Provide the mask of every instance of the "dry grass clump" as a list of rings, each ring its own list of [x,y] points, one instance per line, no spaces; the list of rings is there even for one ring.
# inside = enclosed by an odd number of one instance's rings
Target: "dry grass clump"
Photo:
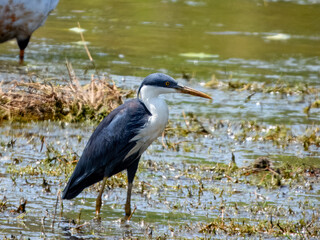
[[[99,121],[115,108],[124,102],[121,98],[129,96],[133,91],[126,91],[118,89],[113,81],[109,79],[103,78],[95,79],[93,75],[91,81],[88,85],[81,86],[72,68],[71,64],[67,61],[67,67],[69,74],[69,80],[66,80],[66,84],[61,85],[46,83],[19,81],[13,81],[8,84],[0,83],[0,121],[8,120],[13,121],[23,121],[56,120],[62,120],[70,122],[78,122],[88,120]]]

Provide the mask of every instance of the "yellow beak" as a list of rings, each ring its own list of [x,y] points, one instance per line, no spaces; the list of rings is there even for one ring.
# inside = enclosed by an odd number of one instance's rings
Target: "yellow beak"
[[[210,96],[204,93],[188,87],[184,86],[177,85],[179,86],[176,89],[178,92],[192,95],[194,96],[198,96],[203,98],[212,99]]]

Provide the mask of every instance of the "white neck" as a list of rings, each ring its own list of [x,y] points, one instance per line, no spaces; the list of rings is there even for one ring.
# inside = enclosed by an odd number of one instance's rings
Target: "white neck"
[[[156,122],[157,128],[162,132],[167,124],[168,120],[169,113],[167,104],[166,104],[165,100],[159,97],[160,94],[169,93],[174,93],[175,91],[174,89],[170,88],[157,87],[157,86],[144,85],[141,89],[140,92],[141,100],[145,105],[148,109],[152,115],[151,120],[151,122]]]
[[[157,86],[145,85],[140,89],[140,93],[142,101],[152,98],[156,98],[161,94],[171,93],[175,93],[176,91],[176,90],[172,88],[159,87]]]
[[[177,92],[174,89],[170,88],[159,87],[155,86],[145,85],[141,88],[140,93],[142,102],[143,101],[153,98],[157,98],[160,94],[171,93]]]
[[[140,98],[142,101],[146,106],[151,113],[152,115],[156,115],[168,112],[167,104],[165,102],[162,98],[159,98],[159,95],[163,93],[165,89],[158,87],[145,85],[141,88],[140,93]]]

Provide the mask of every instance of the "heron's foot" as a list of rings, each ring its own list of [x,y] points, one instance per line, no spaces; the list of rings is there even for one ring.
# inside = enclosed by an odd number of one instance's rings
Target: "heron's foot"
[[[100,214],[97,214],[97,212],[93,220],[98,221],[96,222],[101,222],[101,218]]]
[[[100,217],[100,209],[99,211],[97,210],[96,210],[95,215],[96,217]]]
[[[131,221],[130,220],[132,217],[136,209],[136,205],[132,212],[131,211],[131,207],[126,205],[125,208],[125,215],[121,220],[122,224],[123,223],[127,221]]]
[[[122,224],[125,223],[130,220],[129,218],[130,216],[125,215],[124,217],[120,218],[120,221]]]
[[[96,218],[101,216],[100,215],[100,214],[102,203],[101,197],[98,196],[96,200]]]

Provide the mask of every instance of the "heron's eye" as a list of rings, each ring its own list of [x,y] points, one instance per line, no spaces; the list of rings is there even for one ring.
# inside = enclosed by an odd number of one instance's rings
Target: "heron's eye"
[[[169,84],[171,83],[167,81],[165,84],[167,86],[171,85]]]

